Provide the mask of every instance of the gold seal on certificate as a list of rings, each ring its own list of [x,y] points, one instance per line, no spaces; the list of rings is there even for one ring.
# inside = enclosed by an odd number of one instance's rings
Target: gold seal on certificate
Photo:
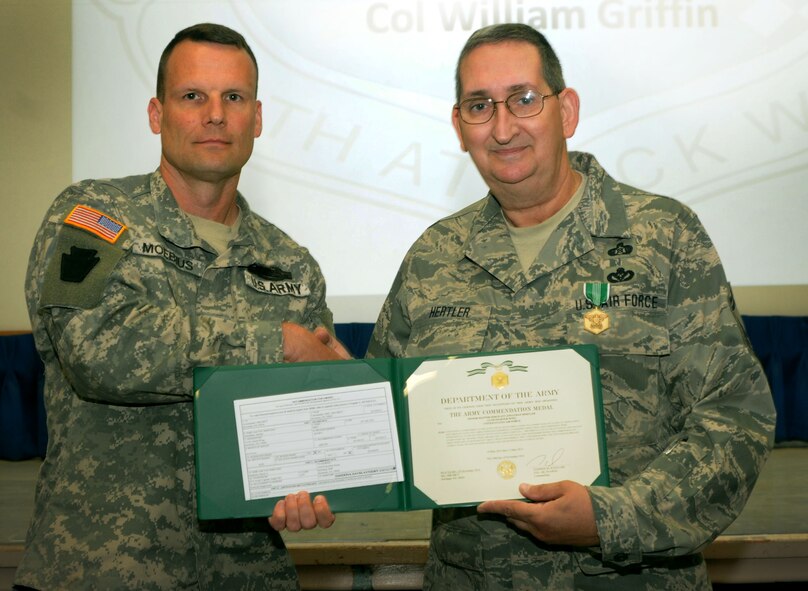
[[[584,329],[593,334],[599,334],[610,328],[610,320],[608,315],[599,308],[595,308],[584,315]]]
[[[509,479],[513,478],[516,474],[516,465],[512,462],[508,460],[504,460],[499,463],[497,467],[497,471],[501,478],[505,479]]]
[[[507,374],[503,372],[499,371],[492,375],[491,382],[493,387],[500,389],[505,388],[509,383],[509,379]]]

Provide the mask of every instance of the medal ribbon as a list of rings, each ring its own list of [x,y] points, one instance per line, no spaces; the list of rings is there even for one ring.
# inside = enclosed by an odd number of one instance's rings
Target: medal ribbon
[[[600,307],[608,301],[610,289],[610,285],[608,283],[586,282],[583,289],[585,298],[595,306]]]

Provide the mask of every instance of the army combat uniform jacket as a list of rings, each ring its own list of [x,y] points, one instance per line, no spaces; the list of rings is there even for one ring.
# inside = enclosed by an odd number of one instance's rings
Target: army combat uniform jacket
[[[37,485],[35,513],[15,583],[41,589],[298,589],[295,572],[279,535],[270,528],[266,519],[201,522],[196,519],[192,405],[192,370],[195,366],[268,363],[282,361],[281,321],[293,321],[311,329],[320,324],[333,330],[331,314],[325,304],[325,285],[319,267],[307,251],[274,226],[253,213],[239,194],[241,224],[228,250],[219,256],[196,236],[191,221],[180,210],[159,172],[121,179],[83,181],[66,189],[53,203],[36,238],[29,265],[26,292],[36,344],[45,364],[45,392],[49,434],[48,450]]]
[[[601,358],[601,375],[611,487],[589,487],[601,545],[591,548],[562,548],[547,546],[514,528],[498,516],[477,516],[475,510],[436,510],[425,588],[462,590],[539,589],[711,589],[700,551],[734,520],[745,503],[773,443],[774,409],[766,379],[741,326],[718,255],[696,215],[682,204],[623,185],[610,178],[590,154],[571,153],[572,166],[586,176],[587,186],[579,204],[557,227],[527,273],[523,272],[497,201],[491,195],[427,229],[406,255],[382,310],[369,347],[369,356],[417,356],[589,343],[597,345]],[[610,295],[602,310],[610,316],[611,327],[598,335],[585,331],[583,315],[592,307],[583,294],[585,282],[609,283]]]

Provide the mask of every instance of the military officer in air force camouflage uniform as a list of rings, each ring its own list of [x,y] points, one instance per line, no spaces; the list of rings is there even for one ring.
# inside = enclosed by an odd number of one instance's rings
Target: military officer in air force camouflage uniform
[[[192,368],[201,365],[248,364],[335,357],[331,315],[325,303],[325,282],[310,253],[252,211],[236,189],[240,172],[261,129],[261,107],[256,99],[257,67],[252,53],[239,33],[217,25],[197,25],[180,32],[164,51],[158,78],[158,90],[148,109],[151,129],[161,135],[163,154],[158,172],[121,179],[82,181],[62,192],[48,211],[32,252],[26,289],[36,343],[45,363],[49,445],[36,490],[36,509],[15,583],[25,589],[297,589],[296,575],[279,535],[265,519],[204,522],[196,520],[192,406]],[[334,519],[325,500],[302,493],[281,502],[271,521],[276,529],[328,526]]]
[[[424,588],[460,590],[711,589],[700,551],[731,523],[744,505],[773,443],[774,409],[764,374],[745,337],[717,253],[695,214],[682,204],[616,182],[589,153],[567,153],[566,144],[578,122],[578,96],[564,85],[560,65],[544,37],[526,25],[495,25],[472,34],[457,63],[457,101],[452,119],[464,150],[468,151],[491,191],[487,197],[429,227],[407,254],[384,305],[369,348],[370,356],[416,356],[588,343],[599,346],[611,488],[567,481],[543,485],[522,484],[518,492],[530,501],[489,501],[476,508],[436,511]]]

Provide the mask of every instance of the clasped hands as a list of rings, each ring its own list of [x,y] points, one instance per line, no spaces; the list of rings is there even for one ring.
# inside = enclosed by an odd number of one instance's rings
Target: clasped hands
[[[283,356],[285,362],[341,360],[351,359],[351,355],[338,339],[321,326],[310,331],[301,325],[289,322],[283,322],[281,326],[283,341]]]

